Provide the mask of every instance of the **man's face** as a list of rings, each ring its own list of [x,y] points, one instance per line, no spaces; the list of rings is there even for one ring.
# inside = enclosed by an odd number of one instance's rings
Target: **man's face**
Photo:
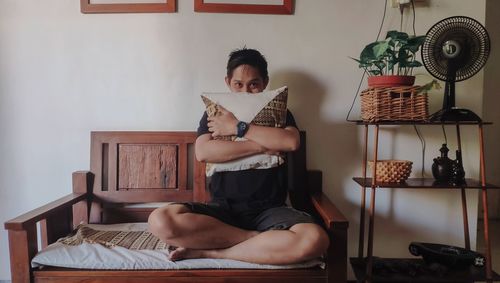
[[[257,69],[249,65],[241,65],[234,69],[231,77],[225,77],[226,83],[232,92],[237,92],[258,93],[263,91],[267,86],[267,80],[264,80]]]

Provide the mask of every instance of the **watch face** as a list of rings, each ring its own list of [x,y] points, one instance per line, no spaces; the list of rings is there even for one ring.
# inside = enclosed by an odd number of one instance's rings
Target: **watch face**
[[[242,121],[240,121],[239,123],[238,121],[237,128],[237,136],[239,137],[243,137],[245,135],[248,125],[248,124]]]

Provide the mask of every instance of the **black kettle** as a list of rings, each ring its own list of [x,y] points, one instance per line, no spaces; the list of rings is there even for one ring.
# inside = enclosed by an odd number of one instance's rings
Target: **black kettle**
[[[449,149],[447,148],[447,144],[442,144],[442,147],[440,148],[441,156],[436,158],[434,158],[434,162],[432,166],[432,173],[435,179],[439,183],[452,183],[459,184],[464,182],[465,173],[463,167],[461,153],[458,149],[456,152],[456,160],[451,160],[448,156]]]

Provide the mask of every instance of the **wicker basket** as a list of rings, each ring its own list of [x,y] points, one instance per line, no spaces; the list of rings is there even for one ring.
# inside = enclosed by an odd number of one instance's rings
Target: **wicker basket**
[[[361,116],[363,121],[373,122],[384,121],[424,121],[428,119],[428,98],[426,92],[420,92],[422,86],[404,86],[400,87],[375,87],[364,90],[361,94]]]
[[[386,183],[399,183],[404,182],[408,178],[411,173],[412,165],[412,161],[402,160],[377,160],[376,177],[376,181]],[[373,165],[373,161],[368,161],[369,167],[371,168],[370,172],[372,172]]]

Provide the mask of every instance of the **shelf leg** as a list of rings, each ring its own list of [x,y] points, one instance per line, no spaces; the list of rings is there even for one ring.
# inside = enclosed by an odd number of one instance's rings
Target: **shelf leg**
[[[486,184],[485,169],[484,146],[484,140],[483,127],[481,123],[479,126],[480,150],[480,174],[482,186],[483,217],[484,219],[484,233],[486,249],[486,272],[487,282],[492,282],[492,267],[491,248],[489,234],[488,201]]]
[[[366,191],[366,187],[363,185],[361,188],[362,195],[361,198],[360,224],[358,252],[358,258],[362,259],[364,252],[364,243],[365,239],[364,238],[365,223]],[[365,184],[366,182],[366,167],[367,163],[368,145],[368,125],[365,125],[364,132],[364,144],[363,155],[362,174]]]
[[[470,237],[469,233],[468,214],[467,209],[466,192],[464,188],[461,188],[462,209],[463,211],[464,232],[465,248],[468,250],[470,250]]]
[[[374,155],[372,173],[371,195],[371,199],[369,217],[370,215],[369,224],[368,238],[367,257],[367,269],[366,273],[368,282],[372,282],[373,250],[374,231],[375,209],[376,182],[376,171],[378,156],[378,145],[379,125],[375,125],[374,144]]]
[[[461,192],[462,208],[463,214],[464,234],[465,248],[470,251],[470,237],[469,233],[468,214],[467,209],[466,192],[464,188],[461,188]],[[462,152],[461,141],[460,129],[460,125],[456,124],[457,141],[458,149],[461,153]]]

